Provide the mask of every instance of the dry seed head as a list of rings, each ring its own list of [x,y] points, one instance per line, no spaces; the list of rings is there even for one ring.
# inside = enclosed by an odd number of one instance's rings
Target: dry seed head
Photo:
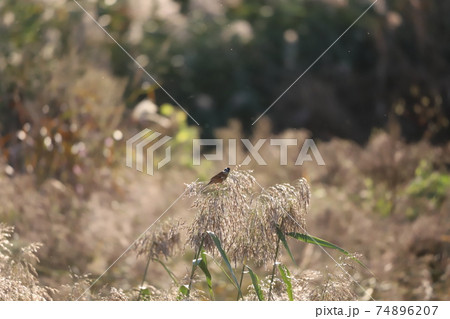
[[[291,232],[299,232],[304,233],[306,230],[306,224],[305,217],[309,208],[310,191],[309,186],[305,179],[300,179],[294,186],[287,184],[278,184],[265,190],[262,190],[252,203],[252,210],[247,214],[248,218],[244,228],[238,236],[238,244],[232,252],[235,256],[242,256],[241,260],[251,260],[258,265],[273,263],[273,257],[275,253],[278,241],[276,226],[284,233]]]
[[[131,298],[127,294],[126,295],[122,289],[118,289],[114,287],[110,287],[109,291],[105,291],[107,287],[104,287],[99,293],[99,300],[102,301],[129,301]]]
[[[204,235],[208,231],[214,232],[220,240],[223,248],[228,251],[236,245],[236,236],[240,233],[247,223],[250,206],[252,202],[253,190],[256,181],[249,170],[235,170],[230,171],[228,178],[222,184],[214,184],[204,188],[204,183],[193,183],[188,186],[187,196],[196,198],[192,206],[197,210],[194,220],[189,228],[189,235],[188,242],[193,249],[197,250],[204,238],[203,244],[205,249],[214,255],[214,245],[210,237]]]
[[[330,301],[343,301],[356,300],[357,296],[354,289],[354,285],[341,270],[336,274],[310,270],[306,270],[300,275],[291,275],[290,279],[293,293],[293,299],[297,301],[317,301],[321,300]],[[289,300],[285,283],[280,278],[276,278],[273,283],[271,292],[272,300],[284,301]],[[260,286],[264,296],[265,300],[268,300],[269,290],[271,279],[270,275],[261,281]],[[252,284],[248,287],[249,292],[245,299],[249,300],[258,300]]]
[[[91,300],[93,296],[88,288],[91,286],[92,280],[88,277],[92,276],[89,274],[77,275],[69,266],[69,275],[73,283],[62,285],[58,292],[56,300],[66,300],[70,301],[79,300],[84,301]],[[85,294],[86,288],[88,290]]]
[[[212,185],[205,188],[203,183],[193,183],[188,185],[187,196],[196,198],[192,206],[198,210],[193,222],[189,228],[189,243],[196,251],[203,240],[203,244],[206,250],[214,254],[214,244],[209,236],[204,237],[205,231],[212,231],[218,236],[224,249],[231,260],[235,262],[241,262],[245,260],[250,260],[258,265],[271,263],[275,253],[277,242],[276,225],[280,227],[283,232],[305,232],[306,227],[305,218],[309,204],[310,193],[309,186],[305,179],[301,179],[293,186],[289,184],[276,185],[256,195],[253,191],[256,182],[250,171],[242,170],[233,170],[226,181],[222,184]]]
[[[338,301],[343,301],[356,300],[357,296],[355,292],[353,282],[349,279],[347,275],[342,272],[336,274],[332,273],[328,273],[323,276],[322,280],[320,285],[316,285],[314,290],[310,291],[310,300],[319,301],[317,300]]]
[[[34,265],[38,260],[36,253],[41,245],[40,243],[33,243],[27,246],[18,249],[10,241],[14,228],[0,223],[0,300],[8,301],[23,300],[49,300],[53,299],[49,296],[57,291],[45,286],[41,286],[37,278],[37,273]]]
[[[278,184],[263,191],[259,197],[257,203],[257,210],[263,213],[264,215],[266,226],[270,228],[275,235],[277,226],[284,233],[293,232],[306,233],[306,215],[309,209],[310,195],[310,189],[306,180],[302,178],[293,186],[289,184]]]
[[[263,216],[253,209],[248,212],[248,217],[246,221],[242,226],[240,232],[236,236],[235,244],[228,253],[230,258],[234,261],[242,262],[251,261],[258,265],[267,264],[273,262],[273,258],[275,254],[276,244],[276,239],[273,233],[265,225]]]
[[[136,242],[135,248],[138,256],[142,255],[149,256],[152,258],[158,258],[162,256],[166,258],[173,256],[175,251],[180,247],[181,237],[181,231],[184,227],[183,223],[179,220],[173,221],[170,219],[159,224],[157,229],[147,233]]]

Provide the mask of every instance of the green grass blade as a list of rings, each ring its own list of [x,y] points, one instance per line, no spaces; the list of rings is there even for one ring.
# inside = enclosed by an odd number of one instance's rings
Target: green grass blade
[[[287,235],[296,239],[304,242],[313,244],[328,248],[334,249],[340,251],[340,252],[354,260],[366,269],[370,271],[366,265],[364,264],[359,260],[353,256],[347,251],[340,247],[320,238],[300,233],[287,233]]]
[[[294,258],[289,248],[286,238],[284,234],[277,225],[276,227],[276,231],[277,235],[283,244],[283,245],[288,253],[290,257],[294,263],[294,264],[296,263]]]
[[[264,298],[263,293],[259,285],[259,279],[249,266],[246,266],[246,267],[249,271],[250,276],[253,284],[253,286],[258,297],[259,301],[264,301]]]
[[[291,276],[289,271],[285,265],[279,263],[278,268],[279,269],[283,282],[286,284],[288,297],[290,301],[293,301],[293,292],[292,287]]]
[[[242,294],[240,286],[238,281],[234,273],[228,258],[225,252],[222,247],[219,239],[213,232],[209,231],[206,232],[209,234],[220,253],[228,269],[229,270],[234,282],[235,282],[236,286],[241,297],[242,297]]]
[[[235,288],[237,288],[235,282],[233,280],[226,271],[220,263],[216,260],[215,260],[213,256],[207,253],[205,253],[206,255],[210,257],[219,268],[224,274],[230,282]]]
[[[149,301],[150,299],[150,290],[147,288],[141,288],[140,290],[140,294],[139,296],[140,300]]]
[[[201,255],[201,259],[198,261],[198,265],[201,270],[202,270],[206,277],[206,280],[211,298],[214,300],[214,293],[212,287],[212,278],[209,270],[207,266],[207,261],[205,252],[202,250]]]
[[[166,271],[177,286],[179,285],[178,281],[176,277],[172,271],[160,260],[156,258],[153,258],[153,261],[155,261],[161,264]]]
[[[181,293],[185,296],[188,296],[189,294],[189,290],[188,285],[182,285],[182,287],[181,285],[179,289],[180,293]]]

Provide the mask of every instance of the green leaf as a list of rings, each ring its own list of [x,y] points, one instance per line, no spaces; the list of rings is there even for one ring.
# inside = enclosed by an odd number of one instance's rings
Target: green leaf
[[[300,233],[287,233],[287,235],[301,241],[317,245],[324,247],[335,249],[340,251],[346,255],[350,255],[350,253],[336,245],[333,244],[325,240],[312,236]]]
[[[255,273],[254,273],[250,267],[246,265],[247,270],[248,269],[252,280],[253,286],[258,297],[259,301],[264,301],[264,298],[263,293],[259,285],[259,279]]]
[[[147,288],[141,288],[140,291],[139,297],[143,299],[141,300],[150,300],[150,290]]]
[[[235,282],[233,280],[223,267],[222,264],[215,260],[213,256],[207,253],[205,253],[205,255],[210,257],[223,273],[227,278],[233,286],[237,288],[235,285]]]
[[[188,296],[189,294],[189,290],[188,285],[184,285],[180,286],[179,290],[184,296]]]
[[[282,242],[284,246],[290,257],[294,263],[294,264],[296,263],[290,250],[285,236],[284,234],[278,226],[277,224],[276,229],[276,231],[277,235]]]
[[[242,294],[240,286],[238,281],[234,273],[228,258],[225,252],[222,247],[219,239],[213,232],[209,231],[206,232],[209,234],[220,253],[228,269],[229,270],[238,290],[239,295],[242,297]]]
[[[288,297],[290,301],[293,301],[293,293],[291,280],[291,276],[289,271],[285,265],[279,263],[278,268],[279,269],[283,282],[286,284]]]
[[[337,250],[354,260],[358,263],[365,268],[370,271],[367,266],[363,264],[363,263],[353,256],[347,251],[340,247],[320,238],[300,233],[296,233],[292,232],[291,233],[287,233],[287,235],[301,241],[308,243],[314,244],[320,246]]]
[[[153,260],[161,264],[166,271],[174,282],[176,286],[177,285],[179,284],[178,281],[172,271],[160,260],[156,258],[153,258]]]
[[[209,269],[208,271],[206,255],[203,249],[202,250],[201,255],[201,259],[199,259],[198,265],[199,267],[203,272],[205,274],[208,287],[211,298],[214,300],[214,293],[212,287],[212,279]]]

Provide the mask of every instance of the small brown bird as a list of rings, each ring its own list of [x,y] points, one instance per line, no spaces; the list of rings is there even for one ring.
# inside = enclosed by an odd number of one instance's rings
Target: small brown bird
[[[206,184],[203,188],[203,189],[209,185],[211,184],[222,183],[227,178],[230,171],[230,168],[227,167],[222,171],[216,175],[211,178],[208,184]]]

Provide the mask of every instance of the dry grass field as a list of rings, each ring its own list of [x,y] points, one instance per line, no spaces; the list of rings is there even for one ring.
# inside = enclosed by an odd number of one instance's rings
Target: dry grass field
[[[221,169],[220,163],[202,171],[204,167],[187,167],[174,162],[149,176],[122,166],[96,168],[98,183],[88,194],[77,194],[76,189],[92,185],[67,186],[55,179],[48,179],[38,185],[33,174],[0,175],[1,222],[1,299],[6,300],[125,300],[232,300],[238,299],[312,300],[448,300],[450,279],[449,248],[450,219],[449,214],[450,176],[448,170],[448,146],[433,146],[426,142],[407,144],[380,130],[363,148],[349,141],[335,139],[317,144],[327,165],[279,166],[270,161],[270,151],[260,150],[269,161],[267,167],[233,168],[226,182],[202,190],[206,177],[194,182],[200,176],[209,176]],[[344,249],[349,255],[334,249],[300,241],[288,236],[284,238],[291,252],[281,243],[277,228],[283,233],[303,233],[323,239]],[[99,280],[95,281],[184,191],[183,196]],[[308,137],[307,131],[287,131],[282,136]],[[207,232],[215,233],[220,243],[223,255]],[[199,262],[193,268],[192,259],[205,261],[205,266]],[[7,171],[3,162],[1,172]],[[361,266],[353,257],[368,267]]]
[[[0,300],[435,300],[450,300],[450,53],[450,1],[382,0],[375,2],[363,0],[226,0],[222,1],[178,0],[1,0],[0,13]],[[170,138],[171,160],[149,175],[127,166],[127,141],[146,128]],[[200,165],[195,165],[193,139],[223,139],[223,160],[207,160],[203,155],[213,153],[213,148],[203,148]],[[304,141],[313,140],[325,164],[320,166],[315,155],[301,165],[295,165]],[[273,139],[298,142],[288,147],[285,164],[281,163],[281,146],[270,145]],[[228,167],[232,170],[223,182],[206,186],[211,177]],[[257,151],[266,163],[258,163],[244,142],[254,145],[263,142]],[[164,147],[155,150],[155,164],[165,158]],[[234,151],[230,141],[236,142],[236,163],[229,163]]]

